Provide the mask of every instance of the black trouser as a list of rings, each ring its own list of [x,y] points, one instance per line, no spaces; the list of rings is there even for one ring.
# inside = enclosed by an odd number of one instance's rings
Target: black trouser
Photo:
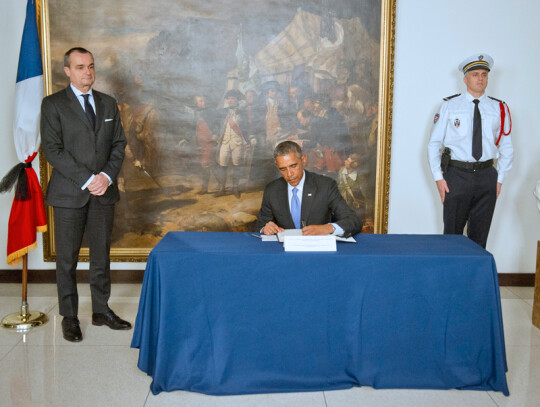
[[[444,234],[463,234],[464,227],[467,223],[467,236],[485,249],[496,202],[497,170],[493,167],[477,170],[466,170],[450,166],[444,176],[450,192],[445,195],[443,215],[444,225]]]
[[[78,300],[76,272],[79,252],[84,232],[86,230],[89,245],[90,263],[90,284],[92,304],[92,312],[97,313],[104,313],[108,311],[108,303],[111,288],[110,273],[110,252],[111,238],[114,214],[114,205],[101,205],[95,196],[91,196],[89,201],[83,208],[70,208],[54,207],[54,217],[56,248],[56,274],[59,304],[59,313],[63,316],[77,316],[78,310]]]

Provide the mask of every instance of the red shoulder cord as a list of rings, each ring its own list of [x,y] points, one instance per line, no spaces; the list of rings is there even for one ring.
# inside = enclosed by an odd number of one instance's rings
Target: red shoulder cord
[[[511,133],[512,123],[510,111],[508,107],[503,101],[499,103],[501,115],[501,128],[500,133],[498,139],[496,143],[496,146],[498,146],[501,139],[503,135],[507,136]],[[508,132],[504,133],[505,117],[505,106],[508,111],[509,121],[510,124]]]

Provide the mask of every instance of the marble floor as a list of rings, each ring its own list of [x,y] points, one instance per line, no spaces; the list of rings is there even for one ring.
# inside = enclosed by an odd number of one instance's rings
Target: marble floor
[[[65,341],[62,337],[55,284],[30,284],[28,291],[30,309],[45,312],[50,319],[49,323],[26,334],[0,329],[0,406],[32,407],[37,406],[112,406],[116,407],[193,406],[264,407],[268,406],[321,407],[409,406],[488,407],[540,407],[540,330],[532,325],[533,288],[501,287],[501,294],[505,335],[509,368],[507,378],[511,396],[507,397],[497,392],[470,391],[396,390],[376,390],[366,387],[335,391],[218,397],[180,391],[153,396],[149,390],[151,379],[137,368],[138,350],[129,348],[133,331],[117,331],[91,325],[91,312],[88,284],[79,286],[80,300],[79,317],[84,340],[76,344]],[[114,284],[112,290],[110,307],[122,317],[134,322],[136,315],[141,286],[137,284]],[[0,317],[20,310],[20,284],[0,284]]]

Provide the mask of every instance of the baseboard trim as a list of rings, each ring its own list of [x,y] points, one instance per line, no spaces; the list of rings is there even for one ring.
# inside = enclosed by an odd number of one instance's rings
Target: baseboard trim
[[[535,273],[502,273],[498,274],[499,286],[508,286],[529,287],[535,287]]]
[[[509,286],[534,287],[535,283],[535,274],[531,273],[502,273],[498,274],[499,286]],[[144,270],[111,270],[111,281],[114,283],[142,283],[144,274]],[[31,283],[56,283],[55,270],[28,270],[28,281]],[[21,283],[21,270],[5,270],[0,270],[0,283]],[[85,283],[89,282],[89,270],[78,270],[77,273],[78,282]]]

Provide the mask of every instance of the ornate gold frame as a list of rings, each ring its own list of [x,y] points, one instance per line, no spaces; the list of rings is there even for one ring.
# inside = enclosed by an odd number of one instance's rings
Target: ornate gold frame
[[[387,233],[388,225],[391,143],[393,102],[394,68],[395,40],[396,0],[381,0],[381,36],[379,84],[379,93],[377,163],[374,227],[374,232],[380,234]],[[51,94],[52,90],[49,13],[48,0],[37,0],[36,4],[42,49],[45,84],[45,95]],[[121,262],[145,262],[152,248],[133,248],[111,249],[111,260]],[[47,207],[49,223],[48,231],[43,236],[44,261],[56,261],[56,256],[53,217],[53,211],[51,207]],[[45,191],[52,172],[52,168],[40,153],[40,176],[42,187]],[[89,248],[81,248],[79,261],[89,261]]]
[[[379,116],[377,166],[376,184],[375,205],[375,233],[384,234],[388,232],[388,218],[389,198],[391,151],[392,117],[393,109],[394,66],[395,46],[396,0],[382,0],[381,9],[381,39],[379,97]]]

